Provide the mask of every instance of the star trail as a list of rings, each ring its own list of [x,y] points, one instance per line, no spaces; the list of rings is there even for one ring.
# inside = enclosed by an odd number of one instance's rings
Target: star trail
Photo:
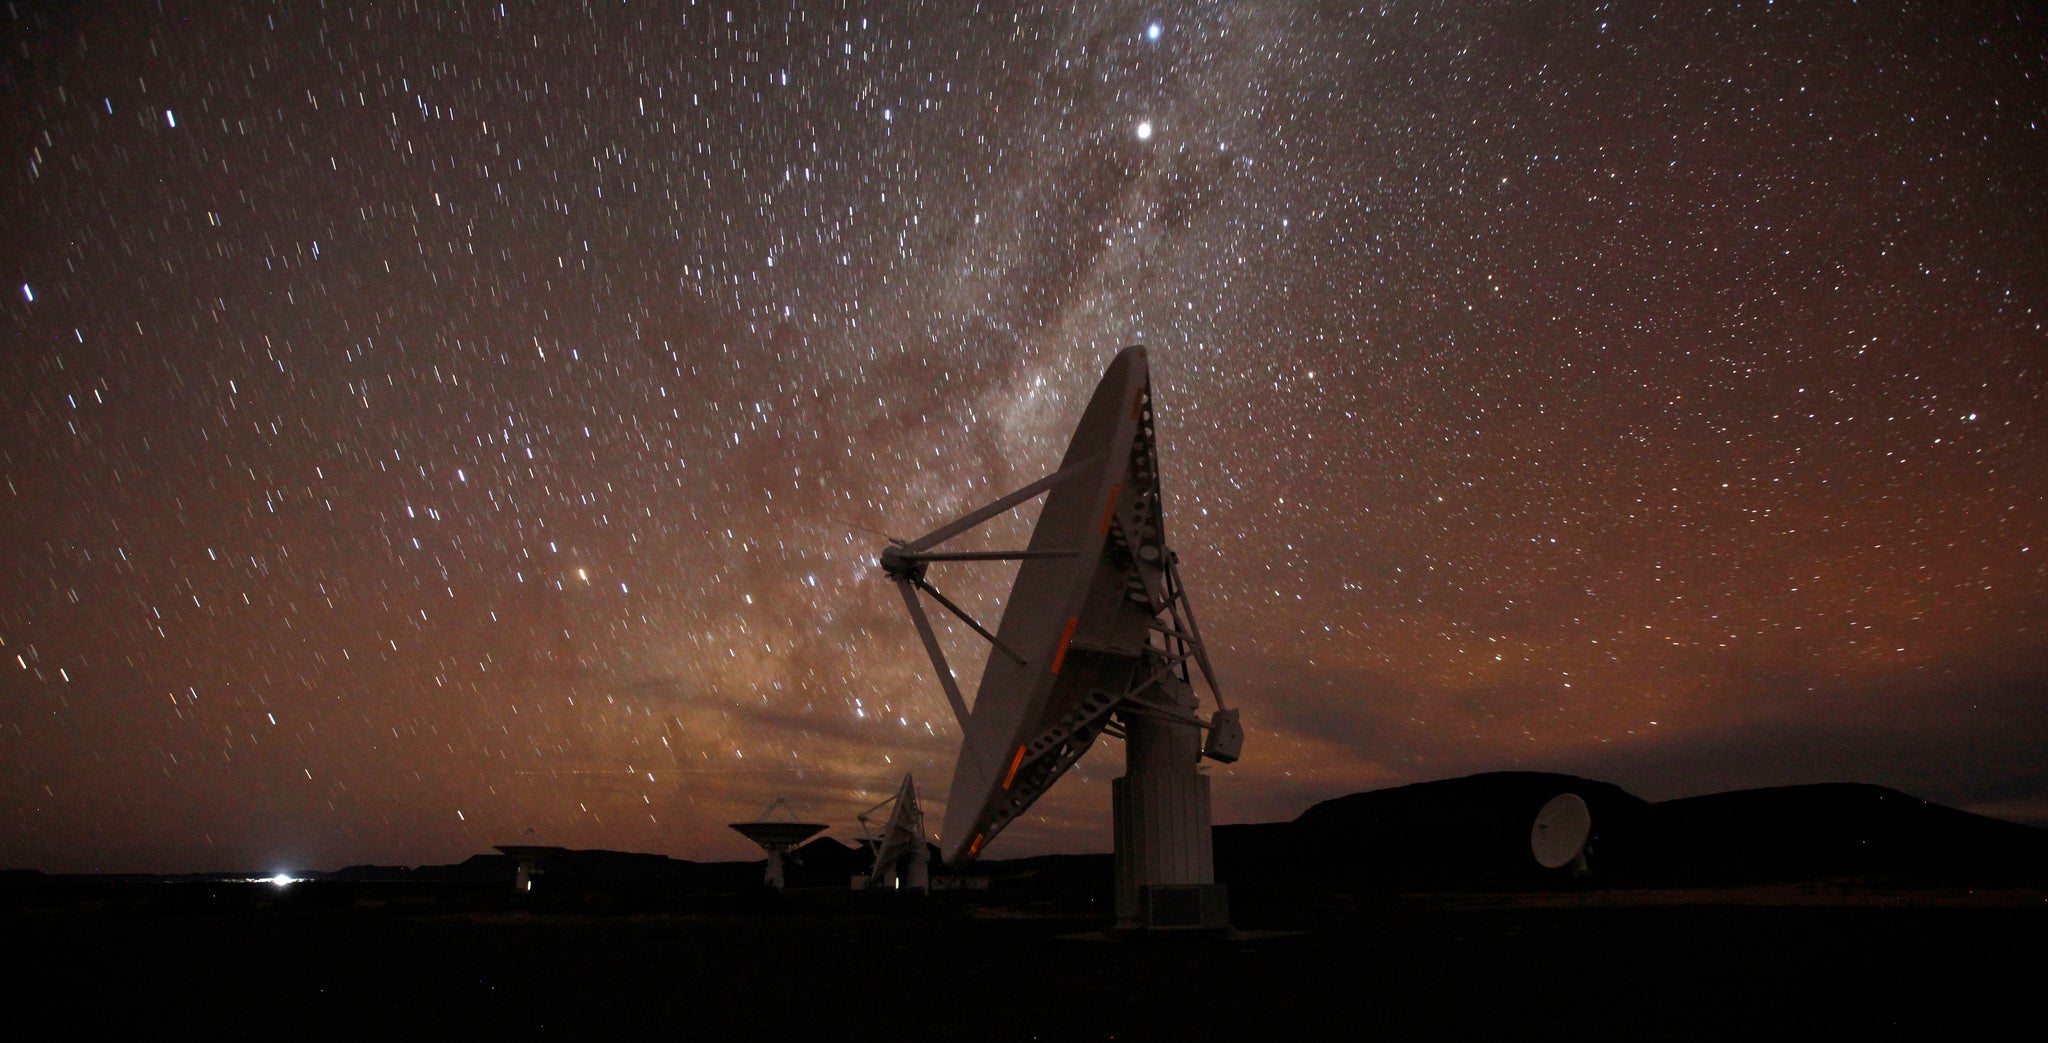
[[[1346,4],[366,3],[165,3],[5,7],[4,405],[0,453],[0,867],[167,871],[446,862],[512,841],[746,859],[752,850],[724,827],[780,797],[843,832],[908,771],[942,795],[959,735],[876,552],[1050,471],[1103,365],[1124,344],[1147,344],[1159,393],[1166,515],[1220,678],[1250,731],[1242,762],[1214,768],[1218,822],[1288,819],[1312,801],[1372,787],[1513,767],[1588,774],[1658,799],[1751,785],[1866,780],[2012,820],[2048,823],[2048,274],[2048,20],[2008,4]],[[1109,741],[1004,837],[1001,855],[1108,847]],[[1008,581],[999,569],[946,565],[945,588],[993,618]],[[983,645],[959,625],[944,636],[970,690]],[[1021,543],[1029,514],[979,538]]]

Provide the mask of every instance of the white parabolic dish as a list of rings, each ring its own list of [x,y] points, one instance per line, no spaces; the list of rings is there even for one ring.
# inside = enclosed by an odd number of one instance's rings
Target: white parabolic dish
[[[1102,733],[1126,740],[1126,772],[1114,795],[1120,839],[1126,826],[1142,835],[1118,840],[1119,920],[1135,916],[1139,891],[1146,886],[1214,886],[1210,864],[1207,777],[1198,772],[1199,759],[1235,763],[1245,736],[1236,711],[1224,706],[1165,531],[1151,391],[1145,350],[1134,345],[1118,353],[1097,385],[1057,470],[912,541],[892,539],[877,563],[894,581],[963,731],[959,750],[944,819],[945,862],[956,867],[973,859],[1089,750]],[[1017,560],[1018,570],[997,632],[991,632],[925,578],[932,563]],[[922,604],[928,596],[991,644],[975,701],[968,706]],[[939,550],[945,542],[1041,495],[1045,498],[1027,548],[1020,550]],[[1217,708],[1205,719],[1200,715],[1196,679],[1204,680]]]
[[[1583,799],[1574,793],[1562,793],[1553,797],[1539,810],[1531,829],[1531,848],[1536,861],[1545,868],[1556,869],[1571,863],[1581,855],[1590,836],[1591,821],[1589,808]]]
[[[1081,751],[1050,748],[1040,739],[1076,710],[1091,689],[1122,695],[1128,681],[1098,678],[1068,662],[1071,646],[1087,643],[1090,594],[1099,574],[1108,570],[1109,527],[1135,508],[1149,513],[1157,510],[1157,474],[1133,474],[1133,442],[1149,406],[1149,377],[1144,350],[1131,347],[1117,356],[1094,391],[1059,466],[1075,472],[1049,489],[1027,549],[1059,555],[1022,559],[996,638],[1021,658],[996,653],[989,657],[965,731],[948,798],[943,831],[949,864],[974,856],[982,845],[1042,793]],[[1083,748],[1095,738],[1091,719],[1075,730]],[[1118,578],[1111,595],[1121,600],[1123,581]],[[1146,615],[1137,616],[1140,645]]]

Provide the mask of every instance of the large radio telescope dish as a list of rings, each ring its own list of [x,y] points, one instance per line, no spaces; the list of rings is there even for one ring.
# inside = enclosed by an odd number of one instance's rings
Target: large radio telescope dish
[[[1178,781],[1125,786],[1137,795],[1165,788],[1166,797],[1131,796],[1150,812],[1119,798],[1118,851],[1123,859],[1128,824],[1179,817],[1184,837],[1128,841],[1145,848],[1190,847],[1189,867],[1143,884],[1210,884],[1207,779],[1195,772],[1201,755],[1226,763],[1236,760],[1243,736],[1234,711],[1224,708],[1164,530],[1151,389],[1144,348],[1131,346],[1117,355],[1093,393],[1056,472],[913,541],[892,543],[881,555],[881,567],[896,581],[964,734],[946,808],[942,836],[947,865],[969,862],[1083,756],[1101,733],[1127,739],[1128,780],[1172,774]],[[925,579],[931,563],[1016,559],[1019,568],[998,629],[991,634]],[[992,644],[973,706],[967,705],[924,612],[920,590],[965,622]],[[1042,494],[1046,498],[1026,550],[946,553],[933,548]],[[1193,683],[1199,674],[1217,707],[1208,718],[1201,717]]]

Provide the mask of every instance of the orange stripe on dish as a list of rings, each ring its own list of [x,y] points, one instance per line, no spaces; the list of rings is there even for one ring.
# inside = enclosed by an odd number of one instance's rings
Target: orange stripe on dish
[[[1019,770],[1027,750],[1027,746],[1019,746],[1003,783],[1003,789],[1008,790],[1012,787],[1013,781]]]
[[[1067,622],[1051,667],[1051,673],[1057,674],[1061,668],[1065,655],[1072,640],[1078,621],[1078,616],[1071,616]]]
[[[1112,488],[1103,512],[1099,528],[1099,535],[1108,536],[1122,487],[1120,483],[1116,483]]]

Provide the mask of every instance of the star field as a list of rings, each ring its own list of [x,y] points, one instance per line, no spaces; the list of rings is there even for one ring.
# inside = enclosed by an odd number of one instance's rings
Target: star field
[[[1866,780],[2014,820],[2048,822],[2048,231],[2048,21],[2007,4],[1733,5],[1683,12],[1605,4],[1141,5],[756,3],[19,5],[4,10],[5,347],[0,379],[0,866],[165,871],[444,862],[516,841],[737,859],[752,849],[724,828],[780,796],[843,833],[907,771],[942,795],[958,730],[875,553],[1048,472],[1108,358],[1146,343],[1159,396],[1167,521],[1227,695],[1250,730],[1243,762],[1215,767],[1218,822],[1274,819],[1355,790],[1506,767],[1575,771],[1660,799],[1747,785]],[[1105,741],[993,853],[1104,849],[1116,745]],[[991,620],[1008,582],[998,569],[946,565],[932,577]],[[984,645],[958,625],[945,636],[969,693]],[[975,538],[1021,546],[1029,512]]]

